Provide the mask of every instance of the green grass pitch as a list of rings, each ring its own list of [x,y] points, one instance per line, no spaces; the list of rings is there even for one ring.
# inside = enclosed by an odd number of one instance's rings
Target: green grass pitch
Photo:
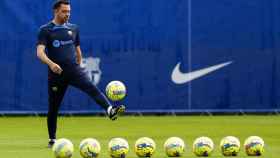
[[[104,117],[60,117],[58,125],[58,138],[64,137],[70,139],[73,143],[75,147],[73,158],[81,158],[79,154],[78,147],[80,142],[83,138],[92,137],[97,139],[101,144],[101,151],[100,158],[109,158],[107,145],[110,139],[114,137],[122,137],[128,140],[130,147],[128,158],[136,158],[134,151],[134,143],[138,137],[147,136],[153,138],[157,144],[157,148],[153,158],[166,158],[163,148],[163,144],[166,139],[171,136],[177,136],[183,138],[186,144],[186,150],[183,157],[190,158],[195,157],[191,151],[192,143],[196,137],[203,136],[208,136],[213,139],[215,145],[215,149],[211,157],[217,158],[222,157],[220,153],[219,144],[220,140],[225,136],[230,135],[237,136],[240,140],[242,145],[247,136],[257,135],[263,138],[266,144],[263,158],[278,158],[280,154],[280,116],[176,116],[143,116],[139,117],[127,116],[119,118],[115,123]],[[51,150],[47,148],[47,130],[45,117],[0,117],[0,158],[54,158],[53,154]],[[246,158],[243,147],[242,148],[238,158]]]

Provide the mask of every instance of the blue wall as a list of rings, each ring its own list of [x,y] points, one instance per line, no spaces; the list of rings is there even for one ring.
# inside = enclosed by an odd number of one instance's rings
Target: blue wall
[[[71,22],[79,24],[81,31],[81,45],[85,58],[94,57],[96,62],[92,72],[95,81],[99,77],[98,87],[103,90],[108,82],[112,80],[122,80],[126,85],[129,93],[123,102],[127,105],[129,111],[167,111],[176,110],[180,111],[197,110],[226,110],[253,109],[257,110],[270,109],[279,109],[280,99],[279,85],[280,69],[280,2],[276,0],[243,1],[239,0],[213,0],[209,1],[201,0],[163,0],[157,1],[143,0],[139,1],[123,0],[72,0],[72,9]],[[0,86],[0,112],[47,112],[47,67],[38,61],[35,51],[35,45],[38,27],[52,19],[51,0],[40,1],[30,0],[1,0],[0,5],[0,69],[1,73]],[[62,110],[80,112],[85,111],[89,112],[102,110],[88,96],[78,90],[72,88],[68,90],[63,103]],[[180,62],[180,71],[185,73],[228,62],[232,63],[204,76],[183,84],[177,84],[172,81],[171,76],[173,69]]]

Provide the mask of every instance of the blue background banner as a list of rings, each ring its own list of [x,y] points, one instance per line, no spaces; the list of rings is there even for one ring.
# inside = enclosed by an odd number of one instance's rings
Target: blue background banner
[[[136,111],[150,112],[161,111],[165,112],[176,111],[203,111],[270,110],[279,109],[280,97],[279,87],[280,67],[280,16],[280,2],[276,0],[243,1],[227,0],[213,0],[209,1],[197,0],[163,0],[157,1],[143,0],[139,1],[123,0],[107,0],[103,1],[81,0],[72,0],[72,7],[71,22],[80,25],[81,45],[85,59],[84,64],[89,74],[100,89],[104,90],[107,83],[113,80],[122,80],[127,87],[127,96],[123,102],[131,112]],[[38,28],[52,19],[51,0],[40,1],[30,0],[1,0],[0,5],[0,69],[1,73],[0,84],[0,112],[14,113],[21,112],[40,112],[45,113],[47,109],[47,67],[36,58],[35,46]],[[69,88],[65,97],[61,109],[67,112],[93,112],[102,110],[86,94],[74,88]],[[189,77],[187,73],[199,70],[204,70],[227,62],[231,63],[211,72],[203,75],[188,82],[182,81]],[[179,63],[178,71],[174,72],[175,66]],[[175,73],[172,81],[172,72]],[[180,79],[182,84],[177,84]]]

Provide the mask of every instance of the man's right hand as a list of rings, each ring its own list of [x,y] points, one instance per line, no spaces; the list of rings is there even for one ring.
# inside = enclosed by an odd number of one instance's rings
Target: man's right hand
[[[45,52],[45,48],[46,46],[42,44],[39,44],[37,47],[37,55],[40,60],[44,63],[48,65],[52,72],[54,72],[56,74],[61,74],[63,70],[62,69],[60,66],[49,59]]]
[[[49,66],[51,70],[51,71],[57,74],[61,74],[63,70],[62,69],[58,64],[54,63],[53,63]]]

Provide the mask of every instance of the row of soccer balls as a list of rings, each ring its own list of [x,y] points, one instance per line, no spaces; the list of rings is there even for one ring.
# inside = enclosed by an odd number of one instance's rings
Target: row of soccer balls
[[[97,158],[100,153],[101,149],[100,143],[96,139],[88,138],[83,140],[80,144],[79,148],[80,154],[83,158]],[[152,157],[156,149],[156,145],[154,141],[150,138],[146,137],[142,137],[137,140],[135,144],[135,152],[138,157]],[[183,155],[185,148],[185,143],[181,138],[177,137],[171,137],[165,141],[164,146],[165,152],[168,157],[179,157]],[[114,138],[110,140],[108,145],[110,156],[113,158],[125,158],[129,150],[129,146],[127,141],[122,138]],[[220,143],[221,152],[225,156],[237,156],[240,150],[240,143],[239,139],[233,136],[227,136],[222,139]],[[214,144],[212,140],[208,137],[199,137],[194,141],[193,146],[193,151],[196,156],[210,156],[214,148]],[[264,142],[261,137],[255,136],[251,136],[246,139],[244,144],[245,150],[248,156],[261,156],[264,151]],[[56,158],[68,158],[72,157],[73,151],[73,145],[70,140],[64,138],[57,140],[53,147],[53,150]]]

